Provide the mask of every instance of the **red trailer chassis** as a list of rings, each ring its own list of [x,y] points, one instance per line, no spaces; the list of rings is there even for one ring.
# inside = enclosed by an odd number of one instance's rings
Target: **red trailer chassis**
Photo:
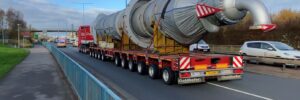
[[[113,49],[105,49],[97,47],[90,47],[88,48],[80,48],[80,51],[87,53],[92,57],[99,59],[103,61],[113,60],[116,65],[123,68],[127,68],[131,71],[136,71],[142,75],[147,74],[153,79],[162,78],[166,84],[171,84],[175,83],[182,84],[199,83],[204,82],[208,79],[217,79],[218,81],[231,80],[241,79],[244,72],[243,67],[244,65],[242,56],[233,56],[214,54],[209,54],[191,53],[187,54],[167,55],[160,55],[153,53],[145,51],[125,51]]]

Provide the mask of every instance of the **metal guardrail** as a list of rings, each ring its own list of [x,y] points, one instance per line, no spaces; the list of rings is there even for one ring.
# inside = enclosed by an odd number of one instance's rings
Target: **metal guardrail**
[[[83,67],[69,57],[61,51],[52,45],[48,43],[43,43],[49,50],[54,56],[56,58],[62,69],[69,82],[71,83],[72,87],[76,92],[80,100],[121,100],[121,98],[117,95],[110,89],[100,81]]]

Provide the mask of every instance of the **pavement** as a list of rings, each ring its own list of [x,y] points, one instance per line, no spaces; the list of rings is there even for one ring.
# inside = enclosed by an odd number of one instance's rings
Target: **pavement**
[[[238,80],[230,81],[218,82],[213,80],[205,83],[200,84],[182,85],[165,85],[161,79],[154,80],[149,78],[148,76],[141,76],[135,72],[131,72],[125,69],[123,69],[114,65],[113,62],[103,62],[99,60],[92,58],[85,54],[79,53],[76,48],[69,47],[67,48],[61,48],[59,49],[76,61],[97,77],[100,81],[104,81],[104,83],[114,90],[113,91],[119,94],[123,94],[126,92],[127,97],[132,97],[139,100],[151,100],[155,99],[162,100],[197,100],[201,99],[218,100],[287,100],[299,100],[300,80],[296,79],[279,77],[275,76],[268,75],[249,72],[245,73],[242,80]],[[129,98],[130,100],[133,98]]]
[[[68,86],[66,81],[61,72],[59,68],[59,66],[52,56],[46,48],[37,45],[35,48],[30,49],[30,55],[22,62],[15,67],[4,79],[0,80],[0,99],[3,100],[74,100],[74,98],[73,94],[71,90]]]

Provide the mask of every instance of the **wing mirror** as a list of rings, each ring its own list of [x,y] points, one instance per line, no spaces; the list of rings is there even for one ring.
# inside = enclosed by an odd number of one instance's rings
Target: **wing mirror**
[[[268,48],[267,50],[271,51],[275,51],[275,49],[273,48]]]

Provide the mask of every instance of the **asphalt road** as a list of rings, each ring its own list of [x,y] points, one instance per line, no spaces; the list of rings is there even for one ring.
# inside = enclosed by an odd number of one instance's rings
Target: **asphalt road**
[[[123,95],[126,99],[151,100],[199,100],[203,99],[212,100],[273,100],[300,100],[300,80],[284,78],[277,77],[246,72],[242,80],[219,82],[214,81],[208,82],[202,84],[182,85],[170,85],[172,86],[165,85],[161,79],[155,80],[148,78],[148,76],[141,76],[135,72],[131,72],[127,70],[117,67],[111,62],[103,62],[99,60],[92,58],[87,55],[79,53],[76,48],[70,47],[59,49],[62,51],[86,68],[95,75],[98,79],[103,81],[116,92]]]

